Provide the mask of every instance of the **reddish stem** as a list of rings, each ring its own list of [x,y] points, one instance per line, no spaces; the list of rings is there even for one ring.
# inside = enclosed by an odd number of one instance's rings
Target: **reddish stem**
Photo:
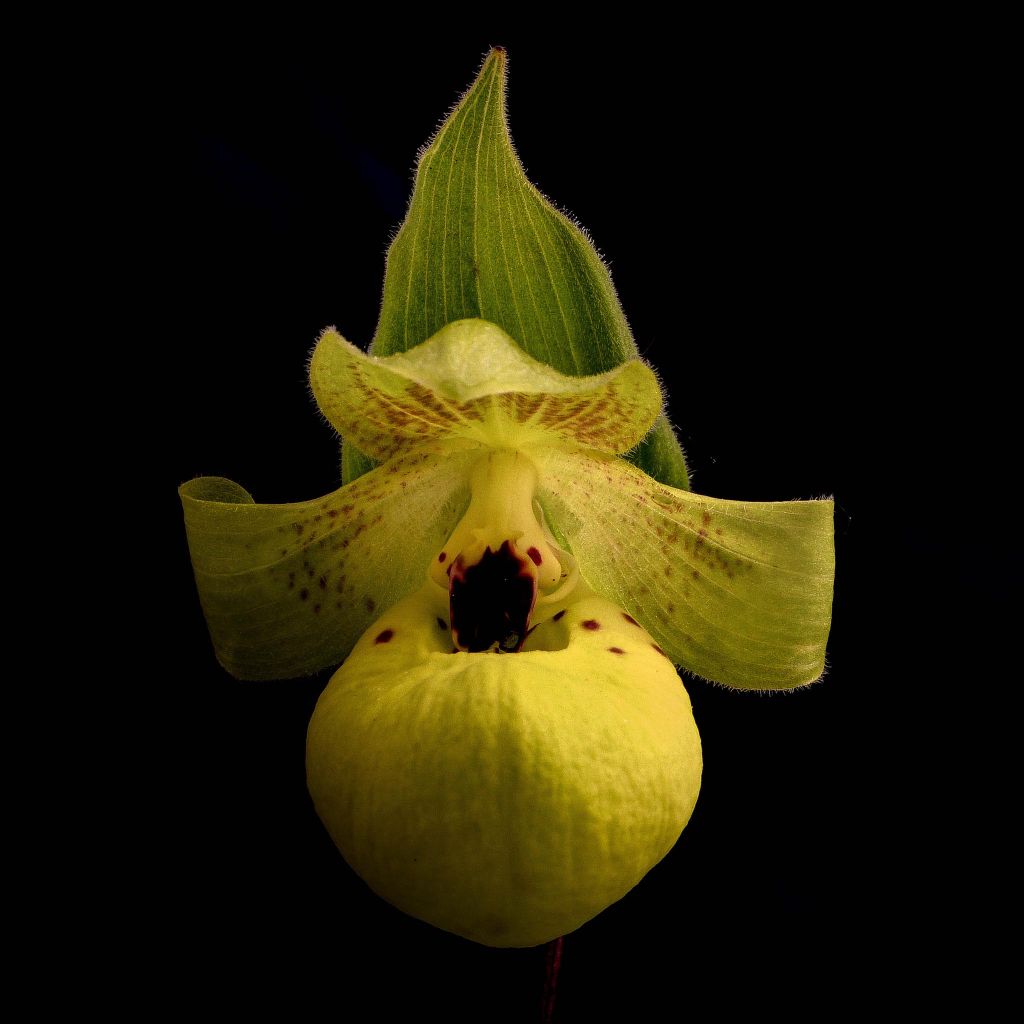
[[[557,984],[562,957],[564,937],[558,937],[547,944],[545,955],[545,978],[543,995],[541,1020],[543,1024],[551,1024],[553,1019],[557,990]]]

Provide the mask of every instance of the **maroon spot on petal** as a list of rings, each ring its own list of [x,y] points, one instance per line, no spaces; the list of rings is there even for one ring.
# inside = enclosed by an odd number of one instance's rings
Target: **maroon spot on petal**
[[[389,642],[394,635],[394,631],[391,629],[384,629],[375,639],[375,644],[381,644]]]
[[[438,556],[438,562],[443,563],[446,559],[447,555],[445,551],[442,551]]]
[[[716,528],[715,533],[720,536],[722,536],[724,531],[720,528]]]
[[[368,612],[373,612],[376,606],[375,600],[371,597],[366,597],[365,602],[365,606]]]
[[[600,624],[597,620],[589,619],[582,622],[581,624],[583,628],[594,632],[600,628]]]
[[[705,510],[702,515],[703,526],[704,525],[706,526],[710,524],[711,520],[710,514]]]
[[[437,617],[436,622],[437,620],[438,627],[443,631],[447,631],[449,627],[447,623],[441,617]]]
[[[299,593],[300,599],[304,601],[308,599],[309,595],[308,589],[302,588]]]
[[[286,557],[288,553],[288,549],[286,547],[285,549],[281,549],[281,558]]]
[[[552,617],[552,621],[556,622],[560,620],[566,613],[566,609],[562,609],[562,610],[558,612]]]
[[[697,570],[693,570],[691,575],[694,580],[699,580],[700,578],[700,574]]]
[[[303,533],[304,527],[302,523],[295,523],[294,526],[296,533],[300,535]]]
[[[698,532],[699,537],[707,537],[708,535],[707,530],[702,528]]]
[[[655,643],[650,644],[656,652],[666,658],[668,657],[659,645]]]
[[[639,626],[639,624],[632,616],[627,613],[623,612],[622,614],[624,619],[628,622],[635,626]]]
[[[610,652],[618,655],[622,655],[626,652],[624,650],[616,646],[608,648],[609,653]]]
[[[326,589],[327,585],[327,578],[322,574],[319,578],[319,586],[321,590]]]
[[[542,557],[540,552],[535,546],[531,546],[527,552],[528,555],[535,565],[540,566],[542,563]]]

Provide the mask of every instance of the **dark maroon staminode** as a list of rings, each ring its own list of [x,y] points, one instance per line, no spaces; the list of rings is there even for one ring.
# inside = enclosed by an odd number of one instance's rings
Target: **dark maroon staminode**
[[[496,553],[489,546],[476,564],[467,566],[461,554],[454,560],[449,577],[450,619],[454,644],[462,651],[481,652],[495,649],[499,652],[512,653],[520,651],[527,635],[537,592],[536,579],[527,567],[527,562],[516,554],[509,541],[505,541]]]

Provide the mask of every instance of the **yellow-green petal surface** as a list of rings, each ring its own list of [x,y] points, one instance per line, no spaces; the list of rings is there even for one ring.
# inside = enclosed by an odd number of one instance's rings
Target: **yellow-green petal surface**
[[[422,585],[426,568],[458,522],[469,502],[468,471],[480,451],[468,445],[451,442],[408,450],[358,480],[323,498],[293,504],[257,504],[241,486],[222,478],[198,478],[183,485],[180,491],[195,576],[217,657],[228,671],[242,679],[280,679],[310,673],[342,661],[365,628],[385,609]]]
[[[539,497],[554,531],[569,545],[589,586],[633,613],[677,664],[705,678],[737,688],[784,689],[811,683],[822,675],[831,617],[834,569],[833,501],[752,502],[717,499],[664,486],[621,460],[600,453],[562,447],[546,449],[536,455],[540,476]]]

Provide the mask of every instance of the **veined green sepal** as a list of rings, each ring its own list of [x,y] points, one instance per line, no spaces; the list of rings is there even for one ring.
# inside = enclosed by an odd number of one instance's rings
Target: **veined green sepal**
[[[571,376],[599,375],[639,355],[608,270],[587,235],[574,221],[550,203],[527,178],[509,136],[506,111],[506,54],[495,48],[486,58],[476,79],[419,157],[414,190],[406,217],[388,251],[382,308],[370,352],[380,357],[411,350],[453,321],[479,317],[500,326],[533,358]],[[689,486],[683,452],[666,417],[657,416],[646,443],[635,448],[626,457],[662,481],[677,486]],[[354,439],[346,438],[342,461],[344,481],[354,479],[373,464]],[[600,159],[600,146],[590,158]]]

